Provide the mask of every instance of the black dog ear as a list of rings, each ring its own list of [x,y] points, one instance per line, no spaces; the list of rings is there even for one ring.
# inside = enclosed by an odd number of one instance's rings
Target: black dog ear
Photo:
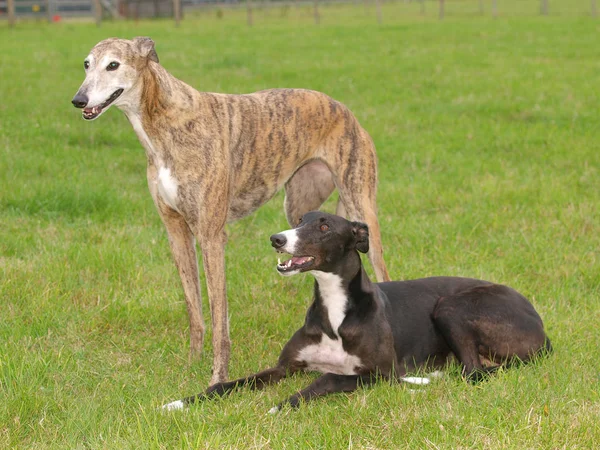
[[[366,224],[359,222],[352,222],[352,231],[354,235],[355,239],[355,248],[359,251],[363,253],[367,253],[369,249],[369,232],[368,227]]]
[[[132,40],[136,45],[138,50],[143,57],[147,57],[148,59],[158,63],[159,61],[158,56],[155,50],[154,46],[154,42],[151,38],[147,37],[137,37]]]

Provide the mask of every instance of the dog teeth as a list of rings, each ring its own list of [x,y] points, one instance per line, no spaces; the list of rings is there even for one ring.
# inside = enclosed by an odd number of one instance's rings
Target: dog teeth
[[[281,264],[281,259],[282,258],[278,257],[278,265],[281,266],[282,262]]]

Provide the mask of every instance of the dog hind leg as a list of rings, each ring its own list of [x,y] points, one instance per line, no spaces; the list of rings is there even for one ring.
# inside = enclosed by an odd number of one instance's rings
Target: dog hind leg
[[[366,222],[369,228],[369,249],[368,256],[373,266],[378,283],[390,280],[383,256],[380,228],[376,213],[377,165],[374,145],[366,132],[362,131],[355,136],[350,141],[345,143],[346,148],[343,154],[349,156],[334,173],[334,182],[340,193],[340,202],[338,206],[348,219]],[[353,155],[358,155],[358,160],[352,160]]]
[[[527,361],[545,347],[545,335],[541,320],[531,304],[520,294],[511,288],[501,285],[489,284],[476,287],[439,300],[434,310],[433,318],[436,326],[442,333],[448,344],[463,365],[465,374],[470,381],[478,381],[514,360]],[[483,360],[489,367],[483,367]]]
[[[297,226],[301,217],[306,213],[313,210],[317,210],[331,194],[335,188],[331,172],[326,164],[317,160],[309,162],[296,171],[292,177],[287,182],[285,186],[285,196],[284,207],[288,223],[293,227]]]

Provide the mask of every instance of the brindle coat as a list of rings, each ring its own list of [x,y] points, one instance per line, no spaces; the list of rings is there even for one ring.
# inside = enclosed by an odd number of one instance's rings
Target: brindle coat
[[[378,281],[390,280],[384,262],[376,209],[377,162],[374,145],[370,137],[347,107],[322,93],[298,89],[273,89],[246,95],[231,95],[199,92],[171,75],[159,64],[152,39],[136,38],[132,41],[113,38],[98,42],[86,60],[86,79],[73,100],[74,105],[84,109],[84,118],[94,119],[110,106],[106,101],[116,97],[112,103],[124,111],[146,151],[148,162],[147,175],[149,188],[167,232],[174,259],[182,281],[190,320],[191,355],[201,353],[205,327],[202,319],[195,237],[202,251],[212,317],[214,357],[212,384],[227,379],[230,348],[225,280],[224,246],[226,241],[225,224],[249,214],[273,197],[280,188],[285,187],[285,210],[288,222],[294,227],[305,212],[319,208],[337,186],[339,193],[338,212],[352,219],[366,222],[371,230],[369,255]]]

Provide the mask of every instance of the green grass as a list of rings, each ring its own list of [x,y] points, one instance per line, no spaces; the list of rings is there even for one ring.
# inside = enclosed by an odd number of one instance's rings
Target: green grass
[[[384,25],[376,26],[373,6],[322,8],[322,25],[313,26],[310,8],[256,11],[254,28],[245,27],[245,12],[226,11],[219,20],[213,11],[192,15],[177,29],[163,21],[104,23],[100,29],[86,23],[22,24],[13,29],[0,25],[0,447],[37,448],[450,448],[594,448],[600,440],[598,342],[600,335],[600,164],[599,23],[587,15],[588,1],[551,1],[551,16],[538,17],[538,1],[501,1],[499,19],[478,16],[476,2],[448,2],[446,20],[438,22],[434,4],[427,2],[427,16],[420,16],[418,2],[384,5]],[[349,105],[376,142],[380,163],[379,207],[388,268],[395,279],[444,274],[479,277],[508,284],[529,296],[544,319],[556,351],[550,358],[500,374],[477,388],[465,384],[455,371],[417,394],[402,386],[381,384],[349,395],[336,395],[275,416],[265,415],[271,406],[310,382],[314,375],[299,375],[263,392],[244,392],[179,413],[163,414],[158,408],[162,403],[202,390],[210,378],[211,345],[202,361],[188,364],[187,313],[163,229],[146,188],[144,153],[124,115],[115,109],[93,123],[85,123],[69,102],[83,79],[82,61],[94,43],[109,36],[130,37],[152,35],[164,67],[201,90],[240,93],[272,87],[302,87],[320,90]],[[234,378],[272,365],[286,339],[301,325],[312,289],[310,276],[278,278],[267,236],[286,227],[281,195],[250,217],[229,226],[227,269],[233,350],[230,373]]]

